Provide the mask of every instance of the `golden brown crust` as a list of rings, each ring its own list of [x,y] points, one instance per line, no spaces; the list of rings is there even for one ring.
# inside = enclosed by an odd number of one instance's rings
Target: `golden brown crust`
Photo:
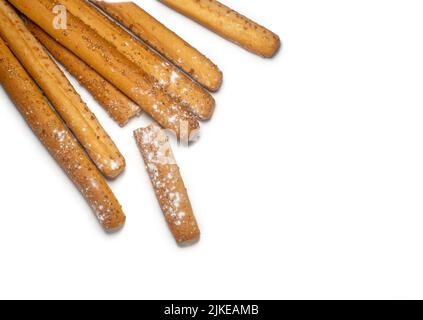
[[[61,0],[56,2],[64,4],[68,11],[78,18],[98,33],[102,37],[112,44],[115,48],[130,60],[141,68],[155,80],[156,84],[163,88],[166,92],[185,106],[195,115],[202,120],[206,120],[210,118],[214,110],[215,103],[213,98],[208,92],[198,85],[177,68],[155,53],[144,44],[137,40],[124,30],[101,13],[85,0]]]
[[[43,44],[53,57],[65,67],[78,81],[82,86],[86,88],[111,117],[122,127],[126,125],[131,118],[138,116],[141,112],[141,108],[128,98],[94,70],[70,51],[57,42],[31,21],[25,21],[27,27],[38,40]]]
[[[220,87],[222,83],[222,73],[217,66],[204,55],[164,25],[133,2],[122,2],[114,3],[102,1],[97,1],[91,0],[97,5],[149,45],[183,70],[204,87],[211,91],[217,91]]]
[[[113,142],[105,131],[101,126],[95,116],[88,108],[62,72],[41,45],[29,31],[23,22],[10,5],[5,0],[0,0],[0,34],[13,53],[44,92],[73,133],[85,149],[100,171],[104,173],[107,177],[114,178],[122,172],[125,166],[125,160]]]
[[[214,32],[256,54],[269,58],[275,55],[281,45],[279,36],[269,30],[237,12],[215,0],[158,0],[184,15],[196,21]]]
[[[125,221],[125,217],[120,205],[104,179],[69,131],[48,104],[41,92],[0,38],[0,82],[11,98],[33,131],[84,196],[94,211],[99,221],[106,230],[113,230],[121,227]]]
[[[199,239],[200,233],[184,183],[174,157],[167,137],[163,131],[156,125],[154,124],[144,128],[139,129],[134,132],[135,139],[145,162],[146,169],[149,175],[158,200],[170,229],[179,245],[183,245],[195,242]]]
[[[153,80],[146,73],[120,53],[107,41],[69,12],[67,12],[67,22],[65,30],[54,28],[52,22],[55,17],[53,9],[59,1],[51,0],[9,0],[15,7],[39,26],[57,41],[71,51],[135,102],[163,127],[170,130],[180,138],[193,137],[198,130],[200,124],[193,117],[183,110],[181,106],[169,97],[162,89],[155,86]],[[183,128],[188,128],[184,133]]]

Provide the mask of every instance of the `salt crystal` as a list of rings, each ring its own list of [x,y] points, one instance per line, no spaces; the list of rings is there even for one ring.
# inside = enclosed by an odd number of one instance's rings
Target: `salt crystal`
[[[173,70],[170,78],[171,83],[175,83],[176,81],[179,77],[179,75],[174,71]]]

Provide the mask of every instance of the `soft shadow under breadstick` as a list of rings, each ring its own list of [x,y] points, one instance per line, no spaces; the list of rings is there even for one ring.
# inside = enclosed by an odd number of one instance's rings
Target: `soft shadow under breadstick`
[[[135,139],[142,155],[155,192],[160,205],[170,229],[178,244],[185,245],[197,241],[200,236],[200,231],[198,227],[186,189],[166,135],[161,128],[154,124],[144,128],[139,129],[134,132]]]
[[[133,2],[119,2],[115,3],[102,1],[90,0],[94,3],[149,45],[187,73],[200,84],[211,91],[217,91],[220,87],[222,83],[222,73],[214,63],[171,30],[164,25]]]
[[[40,28],[32,22],[27,19],[26,26],[41,43],[45,46],[52,56],[66,68],[78,81],[84,87],[85,87],[113,119],[122,127],[126,125],[130,119],[141,113],[141,108],[133,102],[94,70],[70,51],[61,45],[48,35]]]
[[[27,71],[42,89],[60,115],[102,173],[109,178],[114,178],[122,172],[125,166],[125,160],[111,139],[99,123],[95,116],[88,108],[63,73],[38,41],[26,27],[24,23],[11,6],[4,0],[0,0],[0,35]]]
[[[39,26],[57,41],[75,54],[135,102],[163,127],[172,131],[179,137],[183,139],[193,139],[198,131],[199,123],[176,102],[167,95],[162,89],[155,86],[153,80],[138,66],[130,61],[113,46],[79,19],[67,12],[67,18],[66,29],[56,29],[52,22],[56,17],[53,11],[58,1],[48,0],[8,0],[19,10]]]
[[[226,6],[215,0],[158,0],[184,15],[194,20],[223,37],[235,43],[256,54],[269,58],[275,55],[281,45],[280,38],[274,33],[264,27]]]
[[[73,182],[86,199],[104,228],[109,231],[120,228],[125,223],[125,217],[120,205],[104,179],[90,160],[81,147],[50,106],[39,89],[7,47],[0,38],[0,82],[15,104],[33,131]]]
[[[105,16],[89,3],[84,0],[61,0],[57,2],[64,5],[70,13],[78,18],[98,33],[102,37],[110,43],[120,52],[130,60],[141,68],[154,79],[157,84],[165,90],[168,94],[177,99],[195,115],[202,120],[206,120],[210,118],[214,110],[215,103],[213,97],[204,89],[198,85],[176,67],[171,64],[150,49],[144,44],[137,40],[123,29]]]

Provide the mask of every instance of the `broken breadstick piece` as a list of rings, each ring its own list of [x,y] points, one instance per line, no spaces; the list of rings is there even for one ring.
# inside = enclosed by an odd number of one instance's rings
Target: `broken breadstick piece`
[[[215,0],[158,0],[175,10],[201,24],[212,31],[254,53],[267,58],[273,57],[281,45],[280,38],[274,33],[264,27]]]
[[[84,102],[66,77],[39,42],[26,27],[22,20],[8,2],[4,0],[0,0],[0,35],[17,58],[34,80],[38,84],[72,132],[102,173],[109,178],[115,178],[125,169],[125,160],[114,143],[95,116]],[[36,1],[31,0],[31,5]]]
[[[103,177],[94,165],[59,117],[50,106],[40,90],[0,37],[0,82],[34,133],[39,139],[83,195],[95,213],[104,230],[111,231],[122,227],[125,221],[125,216],[119,203]],[[50,195],[46,195],[47,200]]]
[[[154,123],[148,127],[139,129],[134,132],[136,142],[144,159],[145,164],[158,200],[170,229],[178,244],[183,245],[193,243],[199,239],[200,233],[191,205],[186,189],[172,151],[167,137],[162,129]]]
[[[214,63],[171,30],[164,25],[133,2],[109,2],[90,0],[118,21],[133,33],[177,66],[183,70],[204,87],[211,91],[217,91],[220,87],[222,83],[222,73]]]
[[[70,51],[57,42],[30,20],[25,21],[27,27],[33,34],[47,49],[53,57],[65,67],[78,81],[82,86],[86,88],[111,117],[122,127],[126,125],[131,118],[138,116],[141,112],[141,108],[127,97],[110,83],[89,66]]]
[[[131,35],[113,21],[108,18],[86,0],[53,0],[63,5],[67,8],[68,12],[79,19],[93,30],[104,39],[114,46],[114,48],[138,66],[152,78],[157,86],[163,89],[168,94],[179,102],[193,114],[201,120],[207,120],[211,118],[215,106],[215,102],[212,96],[206,90],[196,83],[185,74],[147,46]],[[11,0],[13,3],[17,0]]]

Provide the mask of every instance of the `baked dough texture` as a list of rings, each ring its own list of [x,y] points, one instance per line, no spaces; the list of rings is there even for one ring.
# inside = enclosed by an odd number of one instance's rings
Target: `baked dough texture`
[[[158,0],[163,3],[206,27],[212,31],[250,51],[258,55],[268,58],[273,57],[281,46],[281,42],[279,36],[257,23],[215,0]]]
[[[59,117],[50,106],[40,90],[2,40],[0,38],[0,82],[32,130],[79,190],[93,210],[104,229],[110,231],[123,227],[125,216],[120,205],[105,180]]]
[[[88,90],[95,99],[104,109],[109,115],[115,121],[122,127],[126,125],[131,118],[138,116],[141,112],[141,108],[127,97],[110,83],[84,62],[75,55],[52,38],[30,20],[25,21],[27,27],[32,33],[43,45],[55,59],[63,65],[68,72],[74,76],[81,85]]]
[[[193,81],[181,71],[152,50],[146,45],[139,41],[96,9],[93,5],[84,0],[61,0],[56,2],[63,4],[71,14],[79,19],[111,44],[121,53],[131,61],[137,65],[153,79],[156,85],[162,88],[171,96],[177,100],[201,120],[206,120],[210,118],[214,110],[215,102],[212,96],[204,89]]]
[[[138,66],[129,60],[112,45],[68,10],[67,17],[66,29],[56,29],[53,24],[55,16],[53,10],[56,5],[63,2],[54,0],[9,0],[16,8],[30,19],[57,41],[71,51],[141,107],[147,113],[164,128],[169,130],[182,139],[194,139],[199,129],[199,122],[176,101],[164,92],[162,88],[156,86],[154,80]]]
[[[132,2],[118,2],[92,1],[94,3],[128,29],[174,64],[183,70],[204,87],[210,91],[217,91],[220,87],[222,83],[223,75],[217,66],[204,55],[175,33],[136,4]]]
[[[97,119],[75,90],[66,77],[39,42],[26,27],[24,23],[11,6],[4,0],[0,0],[0,35],[23,66],[43,91],[67,125],[101,172],[108,178],[115,178],[125,169],[125,160],[112,140],[100,124]]]

